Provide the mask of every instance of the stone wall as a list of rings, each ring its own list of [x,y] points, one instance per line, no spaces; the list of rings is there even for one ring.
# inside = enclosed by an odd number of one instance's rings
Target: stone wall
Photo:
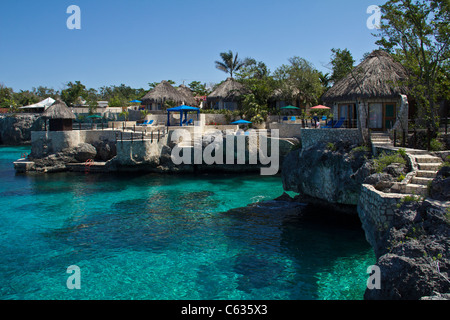
[[[115,142],[116,138],[116,131],[108,130],[103,131],[101,130],[77,130],[75,131],[33,131],[31,134],[31,156],[34,158],[41,158],[47,155],[57,153],[63,151],[64,149],[77,147],[80,143],[88,143],[94,145],[99,142]]]
[[[363,227],[365,231],[367,241],[371,244],[373,248],[376,248],[378,239],[380,238],[380,234],[386,231],[392,221],[397,205],[406,195],[404,194],[390,193],[386,193],[376,190],[374,186],[366,184],[362,184],[360,195],[359,197],[357,211]]]
[[[270,123],[269,126],[270,130],[275,129],[279,130],[279,137],[282,138],[291,138],[295,137],[299,139],[300,139],[301,136],[302,124],[288,123]]]
[[[350,142],[356,144],[361,144],[363,140],[359,130],[357,129],[301,129],[301,133],[302,149],[306,149],[320,142],[340,142],[338,141],[346,142]]]

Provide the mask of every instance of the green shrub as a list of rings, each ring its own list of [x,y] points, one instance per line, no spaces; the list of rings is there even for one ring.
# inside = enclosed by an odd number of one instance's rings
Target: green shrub
[[[332,151],[336,151],[337,149],[335,144],[331,142],[328,142],[326,148],[327,146],[327,149]]]
[[[391,154],[381,153],[374,161],[375,169],[377,173],[381,173],[387,166],[393,163],[398,163],[406,165],[406,161],[398,151],[397,153]]]
[[[440,151],[445,150],[444,144],[440,142],[440,141],[436,139],[432,139],[430,142],[430,150],[433,151]]]

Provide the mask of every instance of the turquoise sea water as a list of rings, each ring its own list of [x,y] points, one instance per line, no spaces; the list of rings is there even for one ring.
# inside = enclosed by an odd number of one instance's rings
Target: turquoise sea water
[[[280,177],[266,177],[251,175],[196,175],[114,174],[81,174],[15,175],[12,162],[24,152],[29,152],[29,147],[0,147],[0,251],[2,255],[0,267],[0,299],[259,299],[362,299],[368,275],[365,270],[376,261],[359,225],[307,218],[284,208],[283,203],[269,202],[283,193]],[[66,283],[69,275],[66,271],[70,265],[79,266],[81,274],[81,289],[68,290]],[[243,209],[251,203],[261,203]]]

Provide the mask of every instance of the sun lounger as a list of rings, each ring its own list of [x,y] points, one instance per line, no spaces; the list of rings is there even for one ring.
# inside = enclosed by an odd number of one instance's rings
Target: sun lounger
[[[323,127],[324,128],[341,128],[345,120],[345,118],[340,118],[339,121],[338,121],[332,126],[328,125]]]

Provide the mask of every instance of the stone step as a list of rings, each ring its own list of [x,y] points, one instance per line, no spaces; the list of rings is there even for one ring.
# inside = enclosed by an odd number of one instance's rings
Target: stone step
[[[428,190],[427,186],[416,184],[407,184],[405,187],[405,193],[423,196],[426,196],[428,192]]]
[[[415,176],[411,181],[412,184],[414,184],[428,186],[429,183],[433,181],[433,178],[423,177],[419,177]]]
[[[372,139],[372,143],[381,142],[386,142],[391,143],[391,140],[389,139]]]
[[[437,173],[436,171],[423,170],[419,170],[417,171],[416,172],[416,177],[422,177],[431,178],[435,178]]]
[[[440,163],[443,161],[439,158],[434,156],[426,155],[415,155],[415,158],[418,163]]]
[[[419,170],[436,171],[436,172],[438,171],[440,166],[441,166],[441,163],[418,163]]]

